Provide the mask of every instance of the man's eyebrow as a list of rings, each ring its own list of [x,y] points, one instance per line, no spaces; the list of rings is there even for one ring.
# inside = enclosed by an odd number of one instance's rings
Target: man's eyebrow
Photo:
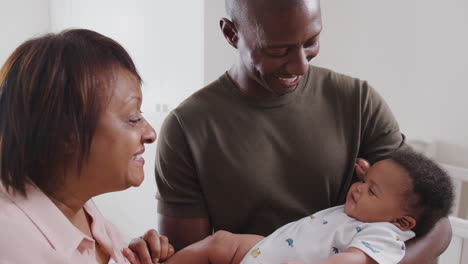
[[[296,46],[296,44],[281,44],[279,45],[268,45],[264,48],[270,49],[271,48],[285,48],[293,46]],[[317,37],[322,32],[318,32],[318,33],[306,40],[304,43],[307,43],[311,41]]]

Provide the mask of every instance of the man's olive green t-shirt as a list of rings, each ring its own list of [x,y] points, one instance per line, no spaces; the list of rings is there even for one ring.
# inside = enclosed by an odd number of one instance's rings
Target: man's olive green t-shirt
[[[391,151],[403,145],[404,138],[389,108],[380,96],[366,82],[311,65],[294,92],[278,97],[263,99],[245,96],[232,82],[226,73],[213,83],[193,94],[168,115],[159,134],[156,159],[156,170],[158,210],[161,215],[192,218],[209,218],[215,230],[226,230],[231,232],[267,235],[284,224],[329,207],[341,204],[345,201],[346,193],[353,179],[355,161],[357,157],[368,159],[371,163],[387,157]]]

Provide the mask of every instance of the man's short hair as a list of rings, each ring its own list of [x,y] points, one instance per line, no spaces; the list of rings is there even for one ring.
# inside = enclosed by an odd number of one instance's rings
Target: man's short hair
[[[404,168],[409,174],[413,183],[413,189],[406,192],[403,198],[407,203],[405,207],[409,212],[413,212],[417,222],[413,230],[418,236],[422,236],[428,233],[440,219],[448,216],[452,207],[454,196],[452,183],[448,174],[432,160],[417,152],[406,150],[398,150],[391,154],[391,159]]]
[[[261,7],[263,12],[268,12],[281,11],[289,8],[293,8],[304,4],[308,1],[317,1],[315,0],[225,0],[225,7],[226,13],[234,23],[238,24],[252,22],[251,11],[252,7]]]

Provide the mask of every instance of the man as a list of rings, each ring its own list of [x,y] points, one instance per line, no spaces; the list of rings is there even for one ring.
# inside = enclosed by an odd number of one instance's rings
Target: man
[[[323,209],[343,203],[348,189],[355,179],[354,170],[360,175],[368,168],[355,165],[358,157],[374,162],[388,157],[393,150],[404,147],[404,138],[389,108],[378,94],[365,82],[321,68],[309,66],[309,61],[319,53],[319,38],[322,27],[319,0],[226,0],[227,12],[231,19],[221,18],[220,27],[228,43],[239,51],[237,60],[225,75],[194,94],[168,115],[160,132],[156,162],[156,177],[158,188],[160,232],[168,237],[177,250],[211,235],[213,230],[225,230],[236,233],[267,235],[282,225]],[[404,263],[425,263],[438,255],[447,247],[450,240],[450,226],[444,218],[429,235],[409,243]]]

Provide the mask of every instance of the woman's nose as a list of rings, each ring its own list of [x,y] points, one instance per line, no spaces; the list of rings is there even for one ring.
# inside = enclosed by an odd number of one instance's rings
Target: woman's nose
[[[149,144],[153,143],[156,139],[156,133],[152,126],[145,120],[144,119],[145,124],[144,129],[142,135],[142,141],[147,144]]]

